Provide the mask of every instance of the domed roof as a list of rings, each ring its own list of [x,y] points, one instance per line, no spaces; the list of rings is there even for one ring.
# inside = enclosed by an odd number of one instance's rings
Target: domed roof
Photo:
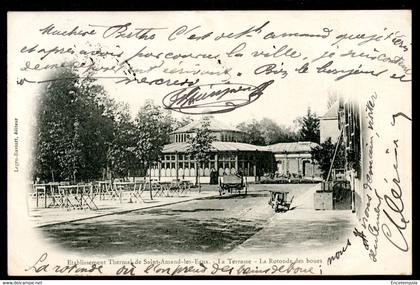
[[[227,142],[213,141],[211,145],[213,151],[254,151],[267,152],[271,152],[271,150],[264,146],[258,146],[245,143],[233,142]],[[181,152],[179,153],[187,152],[189,144],[185,142],[175,143],[168,144],[163,147],[162,153],[168,153]]]
[[[212,116],[209,120],[210,124],[209,129],[211,131],[225,131],[240,132],[244,132],[234,127],[228,123],[219,121],[213,117]],[[173,133],[183,133],[194,132],[194,130],[201,127],[202,120],[195,120],[189,124],[174,131]]]

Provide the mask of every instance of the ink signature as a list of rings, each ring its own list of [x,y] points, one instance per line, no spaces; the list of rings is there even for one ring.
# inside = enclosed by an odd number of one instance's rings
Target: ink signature
[[[274,80],[270,80],[257,86],[239,83],[219,83],[196,85],[182,88],[171,92],[164,97],[162,101],[163,105],[168,109],[187,114],[206,114],[225,113],[250,104],[258,99],[263,95],[263,91],[269,86],[274,83]]]

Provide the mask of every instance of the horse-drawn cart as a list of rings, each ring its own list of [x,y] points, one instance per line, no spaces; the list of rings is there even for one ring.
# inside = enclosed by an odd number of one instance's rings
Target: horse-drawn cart
[[[273,208],[274,212],[285,212],[289,210],[293,200],[294,196],[293,195],[291,199],[288,199],[288,192],[286,192],[279,190],[270,190],[270,199],[268,204]]]
[[[225,175],[219,179],[219,192],[220,196],[227,194],[234,194],[235,190],[238,194],[242,193],[240,192],[245,189],[245,194],[247,194],[247,187],[246,179],[244,182],[244,177],[239,175]]]

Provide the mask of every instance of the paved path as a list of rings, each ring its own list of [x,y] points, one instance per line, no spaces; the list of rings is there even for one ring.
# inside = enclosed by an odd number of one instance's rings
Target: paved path
[[[66,223],[115,214],[119,214],[139,210],[165,206],[213,196],[218,195],[216,191],[215,187],[205,187],[199,194],[197,188],[188,193],[179,197],[155,197],[153,200],[147,199],[141,202],[135,203],[129,203],[126,201],[119,203],[119,201],[111,200],[97,201],[98,210],[67,210],[64,208],[32,208],[30,212],[30,220],[38,227],[42,227],[50,225]]]
[[[335,247],[345,243],[356,222],[356,215],[350,210],[340,210],[318,211],[313,209],[313,195],[319,186],[314,186],[307,191],[302,195],[298,195],[292,205],[294,210],[283,213],[277,213],[270,218],[261,230],[233,250],[228,254],[246,255],[258,252],[267,252],[271,255],[303,252],[320,251]]]
[[[320,185],[288,185],[251,185],[248,195],[219,197],[216,187],[205,190],[201,193],[190,193],[188,197],[160,198],[151,203],[116,205],[112,208],[93,213],[89,211],[82,212],[45,209],[39,212],[38,222],[46,240],[69,250],[89,255],[150,254],[154,255],[181,254],[185,253],[202,255],[206,254],[245,255],[266,253],[272,255],[302,251],[306,253],[323,248],[333,247],[343,242],[353,227],[355,216],[351,211],[313,211],[313,194]],[[280,189],[288,192],[295,197],[291,210],[285,213],[275,213],[268,204],[270,189]]]

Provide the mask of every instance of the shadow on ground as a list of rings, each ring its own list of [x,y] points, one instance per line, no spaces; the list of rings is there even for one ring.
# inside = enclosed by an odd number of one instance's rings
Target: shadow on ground
[[[64,249],[87,255],[154,254],[201,253],[226,253],[238,250],[247,253],[254,251],[267,253],[276,251],[281,252],[294,251],[298,249],[309,250],[323,246],[329,246],[336,241],[341,240],[345,234],[351,233],[351,224],[346,215],[339,215],[335,212],[319,213],[300,205],[306,198],[297,204],[286,214],[279,213],[275,214],[268,202],[270,188],[266,188],[243,195],[215,196],[177,204],[145,210],[140,210],[58,225],[52,225],[41,228],[48,242],[58,245]],[[275,187],[284,190],[298,197],[310,197],[313,185],[306,186],[302,185],[296,186]]]
[[[243,242],[262,228],[253,221],[242,220],[230,218],[217,218],[206,220],[175,218],[166,219],[162,217],[132,220],[118,219],[112,221],[86,224],[87,223],[75,223],[50,227],[43,229],[47,237],[67,249],[81,251],[85,253],[106,253],[116,254],[150,252],[163,252],[167,253],[188,252],[205,252],[228,251]],[[207,209],[195,209],[203,212]]]
[[[205,199],[210,200],[231,199],[237,199],[254,198],[265,197],[269,197],[269,193],[267,192],[260,192],[258,193],[239,194],[228,194],[220,196],[215,196],[207,198]]]

